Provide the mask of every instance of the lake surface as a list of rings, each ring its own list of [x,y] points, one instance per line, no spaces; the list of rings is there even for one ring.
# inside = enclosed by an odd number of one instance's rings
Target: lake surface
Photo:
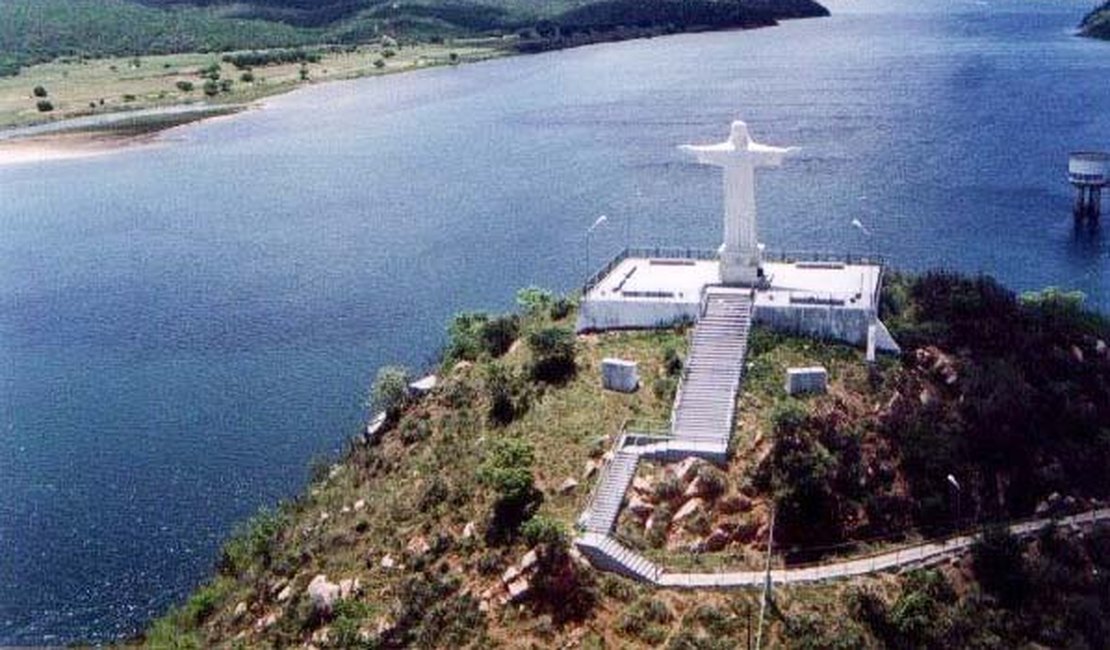
[[[130,633],[183,596],[210,572],[221,538],[258,507],[299,492],[314,456],[337,451],[365,417],[360,404],[376,368],[388,362],[422,367],[435,357],[449,315],[461,309],[510,308],[515,289],[530,284],[570,290],[585,276],[584,230],[602,213],[610,216],[591,241],[594,267],[626,242],[709,247],[720,241],[720,172],[684,161],[674,145],[722,140],[732,119],[745,118],[761,141],[804,148],[798,158],[758,179],[762,237],[771,249],[879,252],[907,270],[941,266],[991,273],[1020,290],[1052,285],[1083,290],[1095,306],[1110,307],[1110,248],[1102,235],[1074,229],[1065,169],[1069,149],[1110,147],[1110,44],[1073,38],[1071,30],[1092,2],[936,1],[912,9],[891,0],[837,0],[831,17],[751,32],[681,35],[312,88],[273,100],[263,109],[173,130],[162,145],[98,158],[0,169],[0,644],[103,640]],[[849,224],[856,217],[872,231],[869,239]]]

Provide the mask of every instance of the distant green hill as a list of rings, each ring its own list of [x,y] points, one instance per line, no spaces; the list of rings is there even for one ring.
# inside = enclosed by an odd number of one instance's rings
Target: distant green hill
[[[255,48],[302,44],[318,40],[319,36],[308,30],[273,21],[235,19],[204,8],[180,8],[170,11],[148,7],[123,0],[0,0],[0,74],[15,74],[21,66],[65,56],[100,56],[166,53],[188,51],[215,51],[239,48]]]
[[[1108,1],[1085,16],[1079,27],[1081,35],[1097,38],[1110,40],[1110,1]]]
[[[827,11],[813,0],[493,0],[113,0],[0,0],[0,75],[16,74],[21,66],[65,56],[122,56],[192,51],[216,51],[327,43],[346,44],[364,42],[387,34],[395,38],[418,40],[519,32],[529,36],[530,49],[542,49],[666,32],[773,25],[776,19],[827,15]]]

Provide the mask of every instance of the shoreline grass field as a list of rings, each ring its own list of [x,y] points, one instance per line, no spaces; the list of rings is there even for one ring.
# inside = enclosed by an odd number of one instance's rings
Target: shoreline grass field
[[[450,43],[401,46],[386,43],[321,52],[318,62],[294,62],[241,69],[224,60],[226,53],[168,55],[87,60],[67,59],[31,66],[17,76],[0,78],[0,165],[96,155],[151,142],[160,131],[195,121],[239,112],[263,99],[313,84],[487,60],[511,53],[497,46],[501,39],[474,39]],[[40,101],[48,101],[53,109],[45,113],[37,107]]]

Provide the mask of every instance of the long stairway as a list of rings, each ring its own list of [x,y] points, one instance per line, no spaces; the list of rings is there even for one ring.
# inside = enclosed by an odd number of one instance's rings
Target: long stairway
[[[585,526],[587,531],[607,536],[612,530],[628,487],[635,473],[638,461],[638,455],[635,451],[618,449],[613,458],[603,469],[599,477],[599,482],[587,515]]]
[[[705,313],[697,323],[673,414],[672,433],[676,438],[707,439],[719,444],[724,453],[730,440],[734,421],[736,398],[743,372],[752,316],[752,302],[749,292],[718,290],[707,294]]]
[[[734,422],[736,398],[743,372],[752,314],[752,301],[750,291],[719,289],[707,293],[704,312],[696,327],[672,414],[670,439],[636,444],[622,435],[615,446],[613,457],[602,469],[589,506],[580,522],[585,531],[576,540],[577,546],[599,569],[618,572],[633,578],[658,584],[662,573],[660,567],[613,538],[613,529],[626,493],[641,457],[672,460],[693,455],[721,462],[725,462]]]

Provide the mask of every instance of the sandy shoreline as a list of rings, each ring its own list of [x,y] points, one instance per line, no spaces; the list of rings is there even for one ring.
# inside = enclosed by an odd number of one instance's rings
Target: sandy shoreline
[[[96,157],[154,144],[156,139],[152,133],[144,136],[112,136],[101,133],[87,132],[46,135],[0,141],[0,166],[31,164],[60,160],[66,160]]]

